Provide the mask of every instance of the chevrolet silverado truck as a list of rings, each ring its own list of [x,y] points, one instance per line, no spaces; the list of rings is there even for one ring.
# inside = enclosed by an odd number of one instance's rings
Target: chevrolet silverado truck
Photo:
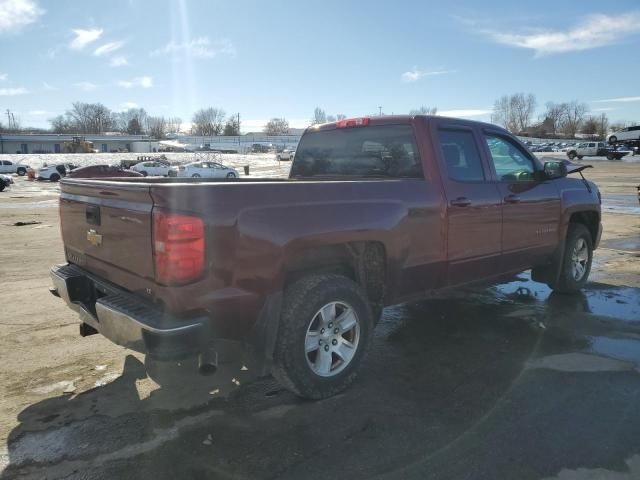
[[[436,116],[383,116],[347,119],[306,129],[300,141],[288,179],[125,178],[62,179],[59,211],[66,263],[52,268],[53,292],[79,314],[81,335],[99,333],[119,345],[142,352],[155,362],[198,357],[203,371],[213,372],[226,355],[241,355],[264,374],[272,373],[284,386],[302,397],[317,399],[334,395],[351,384],[362,364],[384,306],[427,297],[437,291],[473,284],[491,284],[531,268],[533,278],[560,292],[576,292],[586,283],[601,233],[600,195],[596,186],[581,175],[585,166],[566,161],[541,163],[517,138],[495,125]],[[580,172],[581,178],[570,178],[567,173]]]

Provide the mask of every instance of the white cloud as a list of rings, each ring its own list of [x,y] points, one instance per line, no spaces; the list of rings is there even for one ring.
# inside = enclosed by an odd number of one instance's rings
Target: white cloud
[[[26,88],[22,87],[19,87],[15,88],[0,88],[0,96],[14,96],[28,94],[29,92]]]
[[[595,100],[594,103],[600,103],[619,102],[624,102],[622,103],[631,102],[636,102],[640,101],[640,96],[631,96],[629,97],[622,97],[607,99]]]
[[[454,73],[454,70],[441,70],[443,69],[432,71],[422,71],[415,67],[412,70],[402,73],[401,77],[401,81],[405,83],[412,83],[417,81],[424,77],[435,76],[450,73]]]
[[[99,39],[103,32],[103,29],[92,29],[88,30],[82,29],[74,29],[72,31],[75,37],[68,46],[72,49],[81,50],[90,43],[94,42]]]
[[[143,76],[141,77],[137,77],[129,81],[123,81],[125,80],[118,81],[118,85],[124,88],[131,88],[135,87],[150,88],[153,86],[153,81],[152,77],[148,76]]]
[[[76,87],[82,90],[87,92],[94,91],[97,87],[97,85],[91,82],[85,81],[81,81],[83,82],[79,82],[72,84]]]
[[[4,73],[3,73],[1,74],[0,75],[0,81],[4,81],[8,78],[8,74]]]
[[[438,115],[454,117],[472,117],[485,115],[493,113],[491,109],[453,109],[451,110],[442,110],[437,112]]]
[[[45,110],[33,110],[28,112],[28,115],[33,116],[43,116],[50,115],[53,113]]]
[[[563,53],[575,51],[582,51],[619,43],[628,36],[640,33],[640,11],[633,11],[629,12],[621,12],[614,15],[597,14],[588,16],[581,22],[572,27],[556,31],[537,29],[525,34],[519,33],[505,33],[490,29],[483,29],[479,32],[487,35],[498,43],[515,47],[533,50],[537,57],[546,55]]]
[[[139,106],[137,103],[128,101],[130,102],[124,102],[119,105],[120,111],[124,111],[135,108],[139,108]]]
[[[117,67],[129,65],[128,59],[125,56],[119,55],[111,58],[109,65],[112,67]]]
[[[166,54],[177,55],[181,53],[196,58],[212,58],[221,55],[236,56],[236,50],[230,40],[224,39],[213,42],[206,36],[202,36],[188,42],[178,43],[171,41],[165,47],[155,50],[150,53],[151,56],[157,56]]]
[[[596,108],[592,109],[592,111],[597,112],[601,112],[612,111],[616,110],[615,108],[607,107],[603,108]]]
[[[125,42],[123,41],[117,41],[113,42],[109,42],[95,49],[92,55],[98,56],[102,56],[111,53],[115,52],[123,46]]]
[[[57,90],[57,88],[46,82],[42,82],[43,88],[43,89],[48,91]]]
[[[0,0],[0,32],[11,31],[17,30],[24,26],[34,22],[45,12],[33,0]]]

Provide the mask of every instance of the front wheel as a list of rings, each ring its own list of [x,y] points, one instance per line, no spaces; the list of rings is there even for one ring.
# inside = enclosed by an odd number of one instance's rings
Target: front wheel
[[[192,175],[192,178],[198,178],[202,177],[198,174],[196,173]]]
[[[572,160],[577,156],[575,152],[572,151],[567,154],[569,159]]]
[[[232,179],[236,178],[236,177],[235,173],[231,172],[229,172],[226,176],[226,178]]]
[[[26,175],[27,172],[25,168],[18,168],[17,173],[19,176],[23,176]]]
[[[558,281],[548,285],[555,291],[563,293],[573,293],[579,291],[587,282],[591,267],[593,255],[593,244],[590,232],[584,225],[576,223],[570,223],[567,234],[565,249]]]
[[[311,399],[320,399],[332,396],[346,389],[355,379],[370,344],[374,323],[371,308],[364,292],[355,282],[343,276],[326,274],[306,276],[292,284],[286,289],[274,355],[274,365],[272,372],[282,385],[301,397]]]
[[[582,160],[583,156],[581,155],[577,155],[578,160]]]
[[[54,174],[50,176],[50,181],[53,182],[58,182],[60,179],[61,178],[59,174]]]
[[[148,176],[148,172],[146,171],[142,171],[140,172],[144,177]]]
[[[614,160],[615,156],[613,154],[609,153],[606,156],[607,160]]]

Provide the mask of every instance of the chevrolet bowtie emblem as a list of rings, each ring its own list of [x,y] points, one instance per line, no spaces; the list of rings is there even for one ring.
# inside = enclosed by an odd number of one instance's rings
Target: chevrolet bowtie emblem
[[[94,229],[90,229],[87,233],[87,240],[94,246],[100,246],[102,242],[102,235],[98,234]]]

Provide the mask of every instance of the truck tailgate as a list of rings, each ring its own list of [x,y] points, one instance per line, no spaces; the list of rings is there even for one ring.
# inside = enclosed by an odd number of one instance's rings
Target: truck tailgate
[[[154,278],[154,269],[152,247],[152,214],[153,202],[147,185],[112,182],[92,182],[86,184],[75,179],[72,183],[62,182],[61,186],[60,207],[61,230],[65,246],[67,260],[97,274],[103,273],[106,266],[116,267],[141,277]]]

